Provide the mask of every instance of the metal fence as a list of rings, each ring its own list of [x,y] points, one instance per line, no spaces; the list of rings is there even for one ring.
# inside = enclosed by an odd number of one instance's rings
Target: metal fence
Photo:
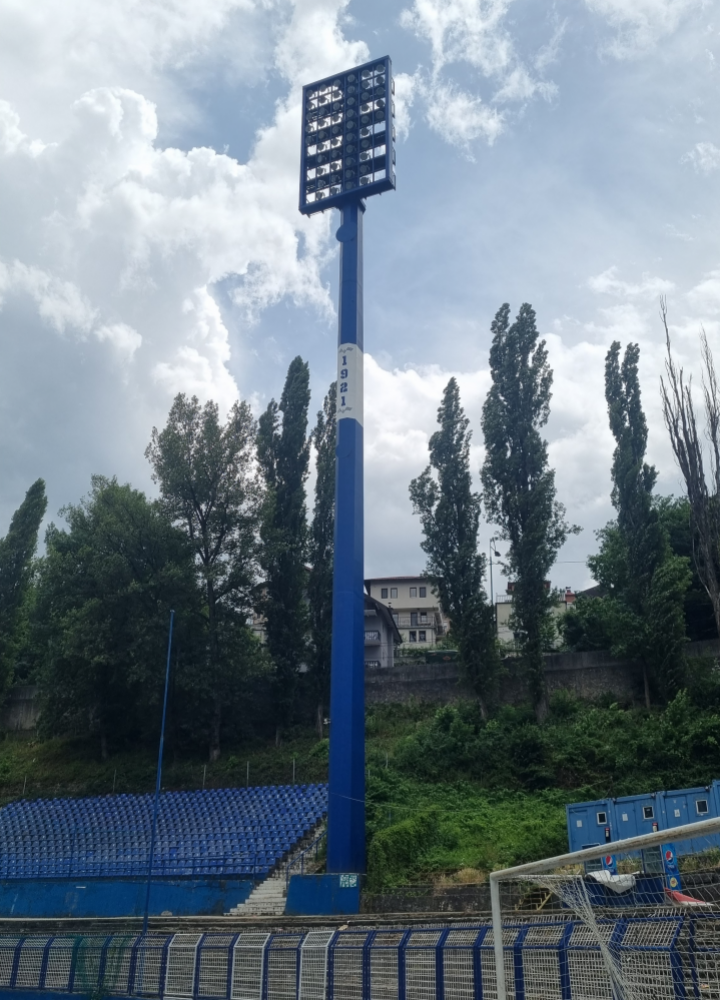
[[[411,1000],[491,1000],[496,997],[495,956],[492,926],[484,924],[443,928],[315,930],[305,932],[179,933],[168,935],[82,935],[0,937],[0,997],[11,991],[147,998],[151,1000]],[[625,995],[650,1000],[682,1000],[699,997],[720,998],[720,913],[600,919],[595,928],[571,919],[525,920],[503,926],[504,964],[508,995],[520,1000],[613,1000],[618,994],[605,969],[597,937],[619,958]]]

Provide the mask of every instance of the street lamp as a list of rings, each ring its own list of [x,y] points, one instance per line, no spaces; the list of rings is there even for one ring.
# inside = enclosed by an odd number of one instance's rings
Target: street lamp
[[[495,548],[495,543],[498,539],[497,536],[493,536],[490,540],[489,547],[490,592],[490,597],[493,616],[497,626],[495,605],[494,601],[493,584],[493,554],[498,558],[502,558],[501,554]]]
[[[385,57],[303,87],[303,116],[299,210],[307,215],[334,207],[341,209],[341,224],[335,236],[340,243],[339,334],[338,339],[336,483],[331,674],[327,870],[331,873],[362,873],[365,869],[364,637],[363,549],[364,541],[363,483],[363,217],[366,198],[395,188],[394,86],[390,58]]]

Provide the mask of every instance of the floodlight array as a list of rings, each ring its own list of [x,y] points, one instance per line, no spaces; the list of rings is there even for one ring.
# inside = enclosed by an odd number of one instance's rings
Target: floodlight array
[[[308,214],[341,204],[354,198],[365,197],[395,188],[395,173],[394,84],[390,58],[386,57],[303,87],[303,138],[300,195],[300,211]]]

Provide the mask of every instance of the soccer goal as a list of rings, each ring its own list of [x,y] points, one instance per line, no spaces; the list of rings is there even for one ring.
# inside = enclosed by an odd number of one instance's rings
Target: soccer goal
[[[493,976],[497,1000],[521,997],[527,1000],[682,1000],[693,997],[709,997],[720,1000],[720,817],[604,844],[490,874],[492,920]]]

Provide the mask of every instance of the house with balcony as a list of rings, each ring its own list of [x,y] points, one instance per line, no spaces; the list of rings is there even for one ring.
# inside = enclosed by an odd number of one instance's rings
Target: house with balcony
[[[395,647],[401,643],[402,638],[390,611],[385,605],[366,594],[364,598],[364,617],[365,623],[364,646],[364,658],[366,667],[392,667],[394,663]]]
[[[395,577],[365,579],[366,594],[384,605],[390,612],[404,643],[425,647],[434,646],[449,630],[449,622],[442,613],[438,596],[434,592],[430,583],[426,578],[419,576],[393,576]]]

